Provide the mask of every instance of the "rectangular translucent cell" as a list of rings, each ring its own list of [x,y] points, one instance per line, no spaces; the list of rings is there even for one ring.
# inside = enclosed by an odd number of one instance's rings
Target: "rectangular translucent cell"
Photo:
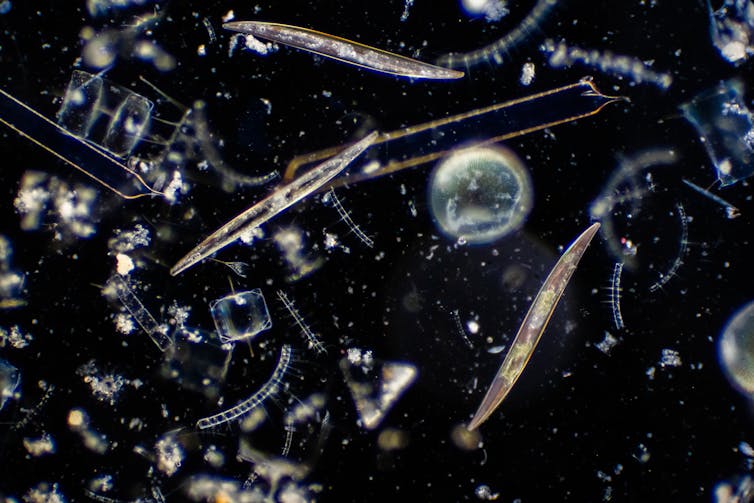
[[[256,337],[261,332],[270,328],[272,324],[264,297],[260,288],[249,291],[241,292],[221,298],[210,303],[210,309],[221,341],[226,342]]]
[[[713,163],[722,186],[730,185],[754,174],[754,130],[751,111],[747,108],[743,93],[743,82],[737,79],[721,82],[715,87],[701,93],[680,106],[683,115],[696,129]]]
[[[82,138],[86,138],[101,112],[103,93],[103,79],[96,75],[77,70],[72,75],[65,94],[63,103],[57,115],[58,124],[72,134]]]
[[[227,365],[226,361],[230,353],[222,349],[214,334],[197,328],[187,327],[182,327],[176,331],[174,343],[165,354],[165,358],[161,371],[163,377],[178,382],[186,389],[201,393],[210,399],[216,398],[224,381]]]
[[[120,157],[127,157],[141,139],[148,127],[153,105],[151,101],[137,94],[129,94],[121,104],[109,123],[103,143],[104,148]]]

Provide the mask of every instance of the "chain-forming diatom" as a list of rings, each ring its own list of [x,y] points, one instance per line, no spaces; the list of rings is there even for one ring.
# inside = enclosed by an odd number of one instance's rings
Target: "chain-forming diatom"
[[[238,239],[244,233],[257,228],[293,205],[321,188],[341,172],[359,155],[371,145],[378,136],[377,131],[372,133],[293,181],[280,186],[269,195],[228,222],[203,241],[176,263],[170,272],[174,277],[189,268]]]
[[[468,426],[468,430],[474,430],[487,420],[503,401],[522,373],[533,353],[571,277],[592,239],[600,227],[600,223],[594,223],[588,228],[570,245],[557,262],[544,282],[525,317],[513,342],[487,392]]]
[[[205,429],[212,428],[239,418],[245,415],[260,405],[270,397],[276,395],[280,392],[283,378],[289,367],[292,357],[292,350],[290,345],[283,345],[277,365],[271,376],[259,390],[246,399],[231,408],[211,416],[198,420],[195,426],[199,429]]]
[[[431,79],[440,80],[457,79],[464,76],[463,72],[433,65],[332,35],[305,28],[277,23],[250,21],[239,21],[223,24],[225,29],[265,39],[378,72],[419,79]]]

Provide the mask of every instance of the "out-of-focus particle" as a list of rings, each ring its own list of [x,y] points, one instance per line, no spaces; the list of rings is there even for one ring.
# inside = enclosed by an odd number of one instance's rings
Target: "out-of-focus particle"
[[[210,310],[221,341],[225,343],[238,340],[254,338],[260,333],[271,328],[272,324],[268,309],[261,289],[254,289],[249,291],[241,292],[218,299],[210,303]]]
[[[595,345],[595,347],[608,356],[612,350],[618,343],[618,339],[611,334],[605,330],[603,340]]]
[[[418,372],[414,364],[399,362],[382,362],[365,357],[364,353],[355,348],[350,348],[347,356],[340,360],[340,366],[353,399],[363,427],[370,430],[377,428],[400,397],[416,379]]]
[[[732,480],[719,482],[713,489],[713,503],[751,503],[754,499],[754,481],[750,475],[745,475]]]
[[[216,399],[224,380],[229,358],[231,354],[222,348],[214,333],[204,331],[200,329],[188,327],[182,327],[176,330],[174,343],[165,354],[165,360],[161,370],[162,376],[180,383],[186,389],[201,393],[210,400]]]
[[[60,490],[57,483],[50,484],[46,482],[42,482],[30,489],[24,494],[23,499],[25,503],[66,503],[67,500]]]
[[[732,385],[749,398],[754,397],[754,302],[750,302],[738,310],[728,321],[718,340],[718,349],[721,366]]]
[[[475,450],[480,447],[481,439],[481,434],[478,429],[472,430],[468,429],[466,424],[458,424],[451,430],[451,438],[455,446],[462,450],[469,451]]]
[[[11,263],[12,262],[13,248],[11,242],[4,236],[0,234],[0,309],[9,309],[24,306],[27,302],[21,297],[25,278],[25,274],[13,269]]]
[[[7,400],[15,395],[17,389],[20,383],[20,374],[19,370],[4,359],[0,358],[0,411],[3,408]]]
[[[521,71],[520,81],[521,85],[525,86],[529,86],[533,82],[535,75],[536,69],[535,65],[531,62],[526,62],[522,67],[522,73]]]
[[[404,0],[404,9],[401,15],[400,20],[401,22],[405,22],[408,18],[410,13],[410,10],[414,3],[414,0]]]
[[[204,461],[210,465],[215,468],[220,468],[224,465],[225,461],[225,457],[221,451],[219,451],[215,445],[210,445],[206,450],[203,457]]]
[[[484,16],[487,21],[492,22],[496,22],[500,20],[508,14],[507,2],[504,0],[461,0],[461,4],[464,10],[471,16],[475,17],[480,16]]]
[[[144,5],[149,0],[87,0],[86,5],[88,13],[94,17],[110,13],[114,10],[129,8],[130,7]]]
[[[754,40],[754,5],[751,0],[725,0],[718,10],[713,11],[711,2],[707,2],[711,22],[710,31],[713,44],[718,50],[724,59],[735,65],[740,65],[754,53],[754,48],[752,44]]]
[[[752,113],[747,106],[744,96],[743,81],[736,79],[720,82],[715,88],[702,92],[679,107],[683,115],[696,129],[703,144],[715,168],[717,176],[723,186],[730,185],[754,174],[754,122]]]
[[[408,433],[402,430],[394,428],[387,428],[379,433],[377,441],[379,448],[385,451],[390,451],[403,449],[408,446],[410,438]]]
[[[0,348],[4,348],[7,346],[17,349],[22,349],[28,346],[33,339],[31,334],[22,332],[18,325],[14,325],[9,329],[4,329],[0,326]]]
[[[682,362],[679,352],[675,350],[666,348],[662,349],[660,362],[659,363],[660,367],[664,368],[669,367],[677,367],[681,366]]]
[[[185,456],[183,449],[173,434],[167,434],[158,440],[155,445],[155,450],[157,462],[157,469],[169,477],[175,474],[181,466]]]
[[[445,235],[475,244],[492,242],[520,228],[533,206],[533,191],[529,172],[523,163],[512,151],[498,147],[476,147],[456,151],[439,163],[432,174],[429,186],[430,208],[435,221]]]
[[[44,433],[41,437],[35,438],[31,438],[25,437],[23,440],[23,444],[28,453],[33,457],[39,457],[41,456],[55,453],[55,443],[52,437],[48,433]]]
[[[1,1],[0,2],[0,15],[8,14],[7,13],[11,11],[12,6],[12,2],[9,0],[3,0]]]
[[[486,501],[494,501],[499,499],[500,495],[499,493],[495,492],[486,484],[482,484],[475,488],[475,495],[479,500]]]

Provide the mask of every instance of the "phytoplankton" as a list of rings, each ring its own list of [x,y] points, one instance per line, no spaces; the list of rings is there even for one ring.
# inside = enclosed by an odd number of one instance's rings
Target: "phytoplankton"
[[[551,271],[539,291],[523,321],[513,342],[487,392],[468,426],[468,430],[474,430],[490,417],[495,410],[503,401],[522,373],[542,335],[570,279],[586,249],[599,228],[600,223],[594,223],[579,236],[566,250]]]
[[[307,51],[361,67],[380,72],[419,79],[434,79],[439,80],[458,79],[464,76],[463,72],[426,63],[332,35],[301,27],[275,23],[252,21],[239,21],[223,24],[225,29],[261,38]]]
[[[340,173],[359,155],[371,145],[379,134],[375,131],[328,160],[289,183],[281,185],[269,195],[231,220],[204,240],[175,264],[170,273],[175,276],[206,258],[239,238],[244,232],[255,229],[297,202],[318,190]]]

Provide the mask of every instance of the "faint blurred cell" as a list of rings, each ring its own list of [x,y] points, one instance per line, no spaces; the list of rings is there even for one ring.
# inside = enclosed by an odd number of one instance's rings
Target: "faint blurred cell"
[[[9,0],[3,0],[1,1],[0,2],[0,15],[8,14],[7,13],[11,11],[12,6],[12,2]]]
[[[413,383],[419,374],[417,368],[412,363],[383,361],[374,359],[371,352],[351,347],[340,361],[340,367],[352,396],[359,416],[359,423],[366,429],[372,430],[380,425],[389,411]]]
[[[96,16],[109,14],[114,10],[122,9],[146,4],[149,0],[87,0],[86,4],[87,10],[91,16]]]
[[[718,9],[713,11],[710,0],[707,3],[711,22],[710,31],[713,44],[727,61],[736,65],[740,65],[754,53],[754,48],[752,44],[754,40],[754,3],[750,0],[725,0]]]
[[[754,481],[749,473],[741,476],[719,482],[715,486],[712,493],[714,503],[749,503],[754,500]]]
[[[492,22],[498,22],[510,12],[507,6],[507,1],[503,0],[461,0],[461,4],[466,13],[473,17],[484,16],[487,21]]]
[[[263,293],[260,288],[248,291],[240,292],[212,301],[209,306],[220,340],[224,343],[237,340],[254,338],[260,333],[271,328],[272,323]]]
[[[197,328],[187,327],[182,327],[175,332],[174,342],[165,353],[165,359],[161,371],[162,376],[180,383],[183,388],[201,393],[208,399],[213,400],[217,398],[221,386],[224,381],[231,353],[222,348],[215,334]]]
[[[0,309],[7,309],[20,307],[25,305],[26,301],[21,297],[26,275],[17,270],[13,269],[12,264],[13,248],[10,240],[4,236],[0,234]]]
[[[6,360],[0,358],[0,409],[1,411],[8,399],[13,398],[20,383],[20,371]]]
[[[732,79],[720,83],[712,89],[706,90],[680,106],[683,115],[696,129],[703,144],[714,165],[717,176],[723,186],[727,186],[754,174],[754,123],[752,113],[749,109],[744,98],[744,85],[742,80]]]
[[[43,433],[41,437],[33,438],[25,437],[23,440],[23,445],[31,457],[38,457],[56,453],[56,448],[55,443],[52,437],[47,433]]]
[[[491,243],[520,228],[525,221],[533,205],[533,192],[531,178],[525,165],[512,151],[501,147],[477,147],[456,151],[440,162],[433,172],[429,185],[429,199],[432,216],[442,232],[448,236],[474,244]]]
[[[90,187],[79,184],[70,185],[60,178],[36,171],[27,171],[23,175],[14,205],[21,218],[21,228],[28,231],[38,230],[43,223],[50,223],[55,232],[55,240],[64,240],[74,238],[91,238],[97,231],[96,223],[97,217],[94,209],[98,191]]]
[[[41,482],[30,489],[24,494],[23,499],[25,503],[65,503],[68,501],[63,493],[59,489],[58,483],[51,484],[47,482]]]
[[[386,428],[381,431],[377,439],[377,444],[380,449],[386,451],[391,451],[404,449],[409,445],[410,437],[409,433],[400,429],[394,428]]]
[[[754,397],[754,302],[750,302],[738,310],[728,321],[718,340],[718,349],[721,367],[731,383],[735,387],[742,393],[750,398]]]

